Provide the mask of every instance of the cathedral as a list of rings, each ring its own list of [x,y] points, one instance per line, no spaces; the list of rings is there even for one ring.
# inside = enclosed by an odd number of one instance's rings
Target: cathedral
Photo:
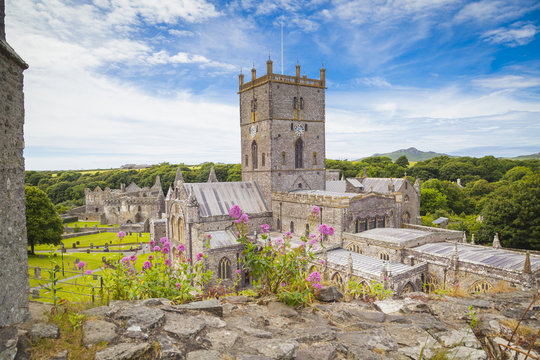
[[[469,244],[463,232],[420,226],[420,182],[412,184],[405,178],[369,178],[365,172],[356,178],[339,179],[334,172],[325,170],[325,69],[321,67],[319,79],[306,78],[297,64],[295,77],[273,73],[273,61],[267,60],[266,74],[258,77],[255,69],[251,69],[251,80],[246,83],[243,74],[239,75],[242,182],[218,182],[212,170],[207,183],[185,183],[180,168],[165,198],[165,213],[161,222],[165,234],[171,242],[172,258],[176,261],[194,259],[199,252],[206,254],[206,265],[223,284],[233,284],[234,271],[238,269],[242,248],[236,240],[236,228],[228,212],[233,205],[238,205],[249,216],[249,233],[257,242],[261,224],[269,224],[272,238],[282,237],[284,232],[291,232],[292,242],[300,243],[300,237],[315,229],[309,229],[309,215],[313,206],[320,208],[320,222],[336,229],[329,238],[325,249],[316,254],[320,260],[308,270],[319,270],[325,279],[343,287],[352,279],[368,284],[372,281],[384,282],[384,286],[398,293],[423,290],[427,287],[461,286],[471,292],[489,291],[497,286],[533,287],[540,272],[540,255]],[[242,285],[250,283],[247,274],[242,274]],[[182,246],[186,252],[176,252]]]

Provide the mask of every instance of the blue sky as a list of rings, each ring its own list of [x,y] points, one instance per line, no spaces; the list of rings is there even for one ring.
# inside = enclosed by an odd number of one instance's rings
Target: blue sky
[[[473,156],[512,156],[540,152],[540,3],[534,1],[359,0],[355,1],[331,0],[298,1],[276,0],[250,1],[134,0],[6,0],[6,39],[31,66],[25,73],[25,153],[27,169],[76,169],[117,167],[126,163],[198,163],[206,161],[235,163],[240,161],[238,98],[238,72],[248,74],[253,64],[262,75],[269,54],[274,61],[274,71],[281,72],[280,25],[284,27],[284,73],[293,74],[297,60],[308,77],[318,78],[322,62],[327,70],[326,117],[326,146],[328,159],[352,159],[413,146],[421,150]]]

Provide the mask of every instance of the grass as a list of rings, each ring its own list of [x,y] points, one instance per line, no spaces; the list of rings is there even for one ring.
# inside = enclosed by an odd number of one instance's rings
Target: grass
[[[102,232],[104,233],[79,236],[74,238],[64,239],[62,241],[67,249],[71,249],[73,243],[79,242],[80,244],[76,247],[89,247],[92,242],[94,246],[100,246],[100,249],[106,243],[111,243],[115,245],[119,243],[117,233]],[[140,238],[137,233],[132,233],[132,235],[126,235],[122,241],[122,243],[137,243],[142,242],[147,244],[150,240],[150,233],[143,233]],[[50,245],[48,244],[35,245],[35,251],[50,251]],[[60,249],[62,245],[57,245],[56,249]]]
[[[75,225],[79,228],[85,228],[85,224],[88,228],[95,226],[96,224],[98,228],[107,228],[116,227],[120,226],[116,224],[110,225],[103,225],[99,223],[101,222],[95,221],[76,221],[72,222],[66,223],[67,226],[73,228],[75,227]]]

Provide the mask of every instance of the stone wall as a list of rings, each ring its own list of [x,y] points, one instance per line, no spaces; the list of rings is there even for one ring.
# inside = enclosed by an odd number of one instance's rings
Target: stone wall
[[[28,66],[13,50],[5,41],[4,22],[4,0],[0,4],[0,147],[0,216],[0,328],[26,319],[28,315],[28,265],[25,208],[24,175],[24,161],[23,154],[24,142],[23,135],[24,113],[23,72]]]

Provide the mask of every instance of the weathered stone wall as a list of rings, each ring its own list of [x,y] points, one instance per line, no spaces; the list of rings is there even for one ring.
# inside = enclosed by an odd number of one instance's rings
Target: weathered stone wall
[[[4,15],[4,1],[0,5],[0,126],[0,272],[0,328],[26,319],[28,315],[28,271],[24,180],[24,160],[23,155],[24,143],[23,134],[24,114],[23,71],[28,67],[5,41],[3,21]]]
[[[163,237],[166,237],[167,235],[166,229],[167,225],[167,220],[165,219],[151,219],[150,222],[150,238],[156,242]]]

